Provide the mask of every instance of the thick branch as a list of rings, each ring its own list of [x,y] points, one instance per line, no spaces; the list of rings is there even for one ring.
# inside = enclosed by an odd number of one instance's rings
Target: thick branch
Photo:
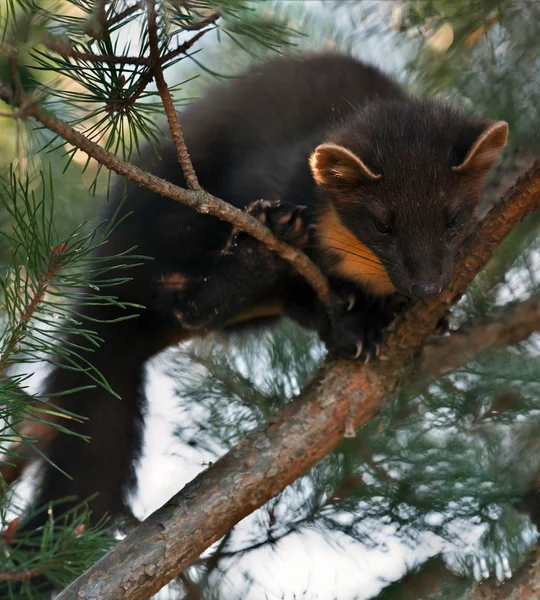
[[[540,329],[540,295],[536,295],[529,300],[507,307],[492,319],[457,331],[448,336],[431,339],[424,346],[420,359],[419,370],[421,375],[436,376],[461,365],[484,350],[491,350],[504,347],[521,342]],[[4,456],[5,463],[0,463],[0,474],[9,486],[20,477],[27,462],[36,456],[34,448],[22,439],[8,447],[15,454],[7,460]],[[43,449],[49,440],[46,434],[52,434],[51,428],[38,422],[28,421],[19,432],[20,436],[38,440],[38,448]]]
[[[26,99],[22,99],[18,104],[26,118],[32,117],[50,130],[106,167],[134,182],[158,194],[180,202],[203,214],[208,214],[220,218],[252,236],[293,266],[298,273],[303,276],[313,288],[325,306],[329,315],[333,315],[332,304],[327,280],[318,267],[301,251],[277,239],[267,227],[249,214],[215,197],[201,189],[189,190],[175,186],[164,180],[122,160],[99,145],[89,140],[64,122],[42,109],[38,104],[32,104]],[[10,88],[0,83],[0,99],[13,104],[13,95]]]
[[[186,568],[209,546],[224,535],[239,521],[275,496],[329,453],[342,441],[347,423],[352,420],[355,427],[362,425],[378,411],[382,401],[411,373],[415,353],[426,337],[436,329],[440,317],[464,291],[475,275],[493,255],[497,246],[523,216],[536,208],[540,202],[540,163],[514,187],[505,202],[492,211],[465,250],[457,266],[455,278],[440,305],[435,301],[418,302],[395,326],[384,349],[385,362],[376,361],[367,366],[347,361],[325,364],[300,395],[268,421],[265,427],[253,432],[207,470],[199,475],[58,596],[57,600],[85,599],[103,597],[113,600],[123,598],[134,600],[148,598]]]
[[[497,315],[491,319],[468,328],[462,329],[448,336],[437,338],[424,346],[421,359],[421,374],[436,375],[461,365],[484,349],[489,350],[495,349],[518,343],[528,338],[534,332],[540,330],[540,295],[536,295],[528,300],[507,307]]]

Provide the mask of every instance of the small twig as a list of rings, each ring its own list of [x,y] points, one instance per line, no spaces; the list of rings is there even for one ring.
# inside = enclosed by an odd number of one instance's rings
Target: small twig
[[[540,329],[540,295],[536,295],[525,301],[505,307],[505,309],[490,319],[468,328],[464,328],[447,336],[441,337],[425,345],[422,352],[420,363],[420,372],[424,375],[437,375],[462,365],[468,360],[483,350],[492,350],[521,342]]]
[[[131,106],[132,107],[142,94],[153,78],[153,70],[150,68],[140,76],[139,83],[134,93],[130,96],[126,98],[120,98],[112,100],[106,106],[106,111],[113,111],[117,110],[123,112],[127,112]]]
[[[174,144],[177,152],[178,160],[182,168],[186,183],[189,189],[194,190],[201,189],[187,149],[181,129],[177,114],[175,110],[171,95],[165,80],[159,57],[158,35],[154,0],[148,0],[147,5],[150,57],[153,64],[153,72],[157,87],[164,107]]]
[[[41,570],[37,568],[29,570],[25,570],[18,572],[0,572],[0,582],[22,582],[31,580],[33,578],[40,576]]]
[[[150,68],[157,62],[162,65],[175,58],[188,50],[200,39],[206,34],[216,28],[203,29],[196,27],[197,34],[182,43],[176,48],[160,56],[157,60],[152,57],[138,56],[126,56],[95,54],[96,53],[78,51],[73,48],[64,40],[51,38],[46,40],[44,44],[49,50],[65,58],[72,58],[76,60],[102,64],[134,65],[139,66],[146,66]]]
[[[222,551],[219,556],[220,559],[236,558],[268,546],[274,546],[279,542],[294,533],[298,532],[300,528],[303,524],[308,522],[309,518],[304,518],[296,521],[284,531],[278,535],[275,535],[271,538],[267,537],[259,541],[235,550]],[[199,557],[193,562],[193,566],[204,566],[211,562],[215,555],[204,557]]]
[[[219,568],[220,561],[225,558],[226,550],[232,536],[233,528],[225,534],[212,554],[206,558],[204,565],[205,569],[199,585],[200,590],[203,592],[208,585],[209,579],[212,573]]]
[[[45,46],[51,51],[65,58],[73,58],[77,60],[96,63],[121,64],[128,64],[146,66],[150,65],[149,57],[122,56],[101,55],[87,52],[81,52],[74,49],[62,40],[54,39],[50,39],[45,42]]]
[[[202,19],[198,22],[191,24],[182,24],[182,28],[185,30],[194,31],[198,31],[210,25],[215,23],[221,16],[221,15],[217,10],[206,17]]]
[[[133,5],[127,8],[123,11],[112,17],[105,22],[104,26],[108,29],[112,26],[119,22],[123,21],[127,17],[144,7],[144,0],[140,0]]]
[[[21,341],[25,334],[24,333],[28,324],[43,300],[48,289],[50,283],[57,275],[64,265],[65,260],[64,255],[64,248],[52,248],[50,251],[50,261],[46,266],[46,270],[42,273],[37,281],[29,286],[27,296],[27,302],[22,311],[11,328],[11,334],[4,346],[4,353],[0,360],[0,373],[3,373],[10,363],[12,355]]]
[[[200,39],[207,33],[215,29],[216,28],[208,28],[200,31],[195,35],[181,44],[175,49],[163,55],[161,62],[162,65],[188,50]]]

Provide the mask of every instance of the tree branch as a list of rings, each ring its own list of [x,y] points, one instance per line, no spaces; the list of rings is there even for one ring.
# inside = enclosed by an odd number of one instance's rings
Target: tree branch
[[[101,64],[135,65],[148,67],[140,75],[138,84],[134,92],[129,96],[113,100],[106,105],[107,110],[125,111],[135,103],[155,76],[158,71],[163,72],[163,66],[171,60],[186,52],[200,39],[207,33],[213,30],[213,27],[205,28],[215,23],[221,17],[217,11],[193,26],[184,26],[187,31],[198,31],[195,35],[181,43],[178,47],[160,56],[157,44],[157,33],[157,29],[155,21],[155,6],[153,12],[148,14],[153,20],[153,32],[149,29],[151,48],[150,56],[122,56],[97,54],[90,52],[82,52],[72,48],[70,41],[63,37],[55,37],[49,33],[43,43],[48,49],[65,58],[72,58],[77,61]],[[134,12],[147,4],[148,11],[152,0],[142,0],[129,12]],[[194,172],[187,178],[188,186],[196,190],[198,186],[192,187]],[[104,26],[105,31],[108,31],[109,21],[105,21]]]
[[[170,92],[165,80],[162,66],[160,62],[155,6],[154,0],[147,0],[148,28],[150,52],[155,81],[164,107],[173,141],[177,151],[178,159],[184,175],[187,186],[192,190],[199,190],[200,186],[187,149]]]
[[[209,29],[203,29],[193,36],[181,44],[175,49],[163,55],[161,62],[162,65],[177,57],[179,55],[186,52],[188,50],[201,38],[207,33],[215,29],[214,27]]]
[[[199,21],[192,24],[187,24],[187,23],[182,26],[184,30],[194,31],[198,31],[214,23],[220,18],[221,14],[217,11],[211,13],[207,16],[203,18]]]
[[[43,42],[47,49],[65,58],[72,58],[76,60],[81,61],[96,63],[127,65],[150,66],[150,61],[148,57],[140,56],[124,56],[96,54],[91,52],[82,52],[74,49],[66,39],[50,36]]]
[[[144,7],[144,0],[138,0],[135,4],[125,9],[125,10],[106,20],[104,26],[108,29],[117,23],[122,22],[126,18]]]
[[[334,449],[343,439],[347,422],[359,427],[378,411],[384,398],[391,394],[411,373],[414,367],[414,355],[426,337],[435,331],[440,318],[454,301],[462,295],[476,274],[492,257],[498,245],[520,220],[540,204],[540,162],[511,190],[505,202],[497,206],[480,226],[459,259],[453,281],[439,303],[435,300],[420,301],[395,323],[383,350],[384,361],[377,361],[365,366],[349,361],[325,363],[299,396],[269,420],[265,427],[251,433],[209,468],[199,475],[58,596],[56,600],[67,600],[103,597],[112,600],[127,598],[136,600],[150,597],[186,568],[208,547],[223,536],[239,521],[279,493]]]
[[[79,61],[102,64],[134,65],[152,67],[153,63],[163,65],[167,62],[190,49],[193,45],[207,33],[215,28],[204,29],[216,23],[216,21],[220,18],[220,14],[216,12],[200,21],[194,25],[183,25],[184,31],[195,31],[199,32],[180,44],[174,49],[162,55],[156,54],[149,56],[127,56],[96,54],[92,52],[84,52],[74,49],[65,37],[56,37],[50,34],[46,38],[43,42],[47,49],[65,58],[72,58]],[[140,6],[132,7],[130,12],[134,12],[144,6],[144,0],[139,3]],[[108,28],[111,22],[107,21],[104,25]]]
[[[44,110],[40,105],[25,98],[20,98],[16,106],[21,109],[21,114],[26,118],[32,117],[54,133],[106,167],[134,182],[158,194],[180,202],[203,214],[209,214],[229,223],[252,236],[294,267],[297,272],[304,277],[320,298],[333,321],[333,308],[327,279],[316,265],[301,251],[277,239],[267,227],[251,215],[208,193],[201,189],[189,190],[175,186],[164,180],[122,160],[99,145],[91,141],[64,122]],[[0,83],[0,99],[10,104],[14,103],[13,93],[9,87]]]
[[[454,332],[450,335],[429,340],[423,348],[419,363],[419,372],[421,376],[435,376],[458,367],[484,350],[504,347],[521,342],[540,329],[540,295],[535,295],[531,299],[506,307],[491,319]],[[39,422],[29,421],[17,431],[22,440],[16,442],[9,447],[9,451],[13,453],[12,457],[1,457],[5,462],[0,463],[0,474],[6,484],[10,485],[20,477],[26,464],[36,457],[34,446],[28,443],[26,439],[35,439],[38,449],[44,449],[54,431],[50,427]],[[348,492],[341,490],[328,499],[328,505],[336,497],[343,497]],[[354,486],[358,483],[354,480],[345,484]]]
[[[40,570],[36,568],[37,569],[25,570],[17,572],[0,572],[0,582],[19,582],[28,581],[34,578],[39,576],[41,574]]]
[[[425,345],[422,352],[420,371],[422,375],[437,375],[461,365],[484,349],[495,349],[518,343],[526,339],[534,332],[540,330],[540,295],[536,295],[523,302],[508,306],[491,319],[457,331],[448,336],[440,337]]]

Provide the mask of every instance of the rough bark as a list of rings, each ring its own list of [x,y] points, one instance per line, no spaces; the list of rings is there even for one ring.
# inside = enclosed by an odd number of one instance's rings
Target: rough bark
[[[101,597],[113,600],[123,598],[134,600],[150,597],[192,563],[203,551],[229,531],[236,523],[262,505],[307,471],[341,442],[347,427],[359,427],[378,411],[384,398],[390,395],[413,371],[415,355],[428,335],[434,332],[440,319],[461,295],[478,272],[491,258],[500,243],[522,218],[540,205],[540,162],[510,190],[506,200],[491,212],[464,249],[456,267],[456,273],[451,285],[440,298],[420,302],[394,323],[379,360],[367,366],[348,361],[326,363],[299,396],[269,420],[265,427],[253,432],[208,469],[199,475],[58,596],[58,600],[88,599]]]
[[[435,376],[464,364],[480,352],[504,347],[521,342],[540,329],[540,296],[536,295],[524,302],[511,305],[502,310],[494,317],[468,328],[463,328],[443,337],[437,337],[426,342],[420,355],[418,371],[420,376]],[[43,423],[28,421],[19,431],[22,440],[10,446],[11,456],[0,456],[0,473],[6,485],[10,485],[20,477],[28,460],[35,457],[33,446],[24,442],[24,437],[37,440],[37,449],[44,450],[50,436],[55,432]]]

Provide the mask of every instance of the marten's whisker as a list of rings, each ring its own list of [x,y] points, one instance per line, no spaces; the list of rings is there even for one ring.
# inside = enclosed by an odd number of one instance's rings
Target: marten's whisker
[[[336,250],[340,251],[353,256],[363,259],[364,262],[373,264],[382,270],[385,270],[382,264],[377,260],[375,260],[366,255],[354,252],[345,248],[338,246],[333,246],[325,245],[325,248]],[[336,240],[330,240],[335,241]]]

